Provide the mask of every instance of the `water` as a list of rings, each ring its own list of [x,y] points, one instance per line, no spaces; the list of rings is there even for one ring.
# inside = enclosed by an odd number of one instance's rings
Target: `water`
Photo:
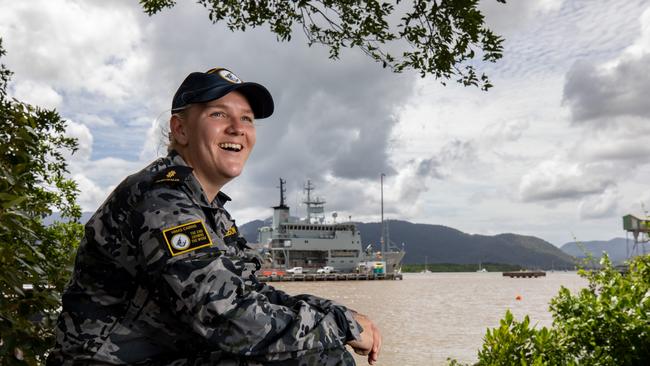
[[[532,324],[549,327],[553,321],[548,309],[549,300],[557,294],[560,287],[564,286],[574,291],[586,286],[587,282],[573,272],[553,272],[544,277],[533,279],[516,279],[503,277],[501,273],[454,273],[404,274],[404,281],[287,282],[271,284],[291,294],[309,293],[335,300],[368,316],[377,323],[383,333],[383,345],[377,366],[445,365],[448,357],[467,363],[477,361],[477,352],[481,345],[486,329],[496,327],[508,308],[519,321],[528,313]],[[358,365],[367,365],[365,357],[355,355]]]

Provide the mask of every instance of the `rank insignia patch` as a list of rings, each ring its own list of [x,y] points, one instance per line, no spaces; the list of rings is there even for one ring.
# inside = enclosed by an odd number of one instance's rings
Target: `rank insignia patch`
[[[181,183],[188,175],[192,173],[192,168],[187,167],[183,166],[176,166],[174,167],[169,167],[157,173],[153,181],[155,184],[159,184],[163,183],[172,185],[176,185]]]
[[[203,222],[199,220],[163,230],[163,235],[171,255],[174,256],[189,252],[197,249],[212,245],[212,242]]]

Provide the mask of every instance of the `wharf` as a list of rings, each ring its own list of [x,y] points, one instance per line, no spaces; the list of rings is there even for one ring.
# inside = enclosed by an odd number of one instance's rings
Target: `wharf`
[[[302,281],[344,281],[377,280],[402,280],[404,276],[400,273],[376,274],[339,273],[334,274],[287,274],[279,276],[264,276],[262,275],[257,277],[260,282],[279,282]]]
[[[515,271],[513,272],[503,272],[503,276],[513,278],[532,278],[543,277],[547,274],[543,271]]]

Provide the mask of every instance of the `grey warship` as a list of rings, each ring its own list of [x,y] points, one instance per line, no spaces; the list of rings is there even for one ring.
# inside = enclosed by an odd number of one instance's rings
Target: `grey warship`
[[[260,228],[258,232],[258,241],[265,250],[269,258],[268,268],[287,269],[295,267],[302,267],[307,271],[314,272],[317,268],[332,267],[336,272],[349,273],[371,270],[372,265],[378,265],[384,267],[385,273],[395,273],[401,271],[401,262],[405,254],[404,250],[398,250],[392,248],[383,252],[374,250],[372,245],[364,245],[358,228],[353,222],[331,223],[325,223],[324,208],[325,201],[318,198],[312,198],[311,192],[314,188],[309,180],[305,187],[306,199],[303,203],[307,206],[307,217],[303,219],[296,219],[290,216],[290,209],[285,202],[285,181],[280,178],[280,204],[273,207],[272,225]],[[382,243],[389,240],[383,236],[383,232],[388,230],[382,229]]]

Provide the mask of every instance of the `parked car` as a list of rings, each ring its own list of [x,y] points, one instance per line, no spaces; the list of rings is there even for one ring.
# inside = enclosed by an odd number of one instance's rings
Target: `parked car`
[[[318,269],[316,273],[319,274],[327,274],[334,273],[338,272],[334,269],[334,267],[329,266],[325,266],[325,267]]]
[[[294,267],[285,271],[288,273],[291,274],[303,274],[303,267]]]

